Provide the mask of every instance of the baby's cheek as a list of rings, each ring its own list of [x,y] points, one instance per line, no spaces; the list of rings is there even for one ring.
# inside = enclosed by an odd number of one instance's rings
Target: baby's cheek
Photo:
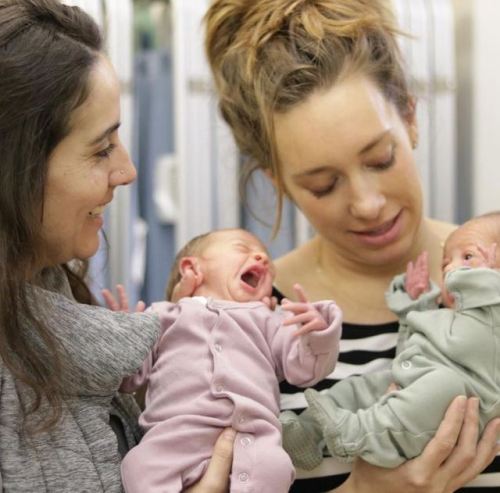
[[[442,288],[441,297],[441,301],[444,306],[448,308],[453,308],[454,304],[454,298],[452,294],[448,292],[448,290],[444,287]]]

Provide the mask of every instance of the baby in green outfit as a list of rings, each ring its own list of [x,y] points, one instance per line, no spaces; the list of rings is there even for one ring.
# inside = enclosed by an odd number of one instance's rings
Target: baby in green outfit
[[[309,406],[299,417],[289,410],[281,415],[284,447],[297,467],[312,469],[322,461],[324,447],[341,460],[350,461],[358,456],[375,465],[392,468],[420,454],[437,429],[451,401],[458,395],[477,396],[480,401],[479,411],[481,432],[490,419],[500,416],[500,299],[500,262],[496,255],[496,248],[500,238],[500,212],[493,212],[470,220],[455,230],[445,242],[443,261],[443,285],[441,289],[430,281],[427,254],[421,254],[415,262],[409,264],[406,273],[395,277],[386,295],[388,306],[400,318],[400,330],[396,357],[390,370],[347,379],[320,393],[311,389],[305,390]],[[391,383],[396,383],[398,390],[386,392]]]

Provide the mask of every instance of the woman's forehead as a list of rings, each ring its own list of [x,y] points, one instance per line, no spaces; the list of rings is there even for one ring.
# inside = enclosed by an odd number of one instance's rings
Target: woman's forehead
[[[96,62],[90,73],[88,83],[88,94],[86,100],[72,112],[70,123],[71,128],[77,132],[87,135],[89,139],[105,131],[106,129],[120,121],[120,87],[118,79],[114,69],[108,60],[104,56],[100,56]]]
[[[366,78],[357,77],[352,79],[347,79],[331,88],[313,93],[307,100],[285,113],[276,114],[274,119],[277,149],[280,162],[292,172],[329,165],[334,161],[343,161],[357,156],[378,137],[392,131],[395,124],[395,116],[399,115],[395,107],[389,103],[375,84]]]

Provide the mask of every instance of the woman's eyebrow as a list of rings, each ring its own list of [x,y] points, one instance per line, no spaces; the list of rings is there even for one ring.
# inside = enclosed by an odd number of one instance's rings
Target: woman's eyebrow
[[[116,122],[108,128],[97,137],[89,143],[89,146],[93,146],[96,145],[107,138],[108,136],[114,132],[120,127],[121,123],[122,122]]]
[[[386,136],[390,134],[392,129],[387,129],[385,130],[379,134],[361,149],[359,153],[360,155],[366,153],[375,147],[382,141],[386,138]]]

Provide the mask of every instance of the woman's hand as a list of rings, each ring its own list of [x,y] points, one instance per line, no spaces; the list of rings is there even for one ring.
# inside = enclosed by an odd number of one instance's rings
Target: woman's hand
[[[451,403],[435,436],[428,444],[420,456],[392,470],[374,466],[362,460],[357,460],[354,464],[352,472],[347,481],[334,491],[338,493],[401,493],[451,493],[462,487],[474,478],[488,466],[500,450],[497,440],[500,430],[500,419],[496,418],[487,425],[478,443],[478,399],[459,396]]]
[[[227,428],[221,434],[215,444],[212,457],[205,473],[198,483],[184,491],[184,493],[226,493],[229,489],[229,478],[232,464],[233,446],[236,433],[232,428]]]

